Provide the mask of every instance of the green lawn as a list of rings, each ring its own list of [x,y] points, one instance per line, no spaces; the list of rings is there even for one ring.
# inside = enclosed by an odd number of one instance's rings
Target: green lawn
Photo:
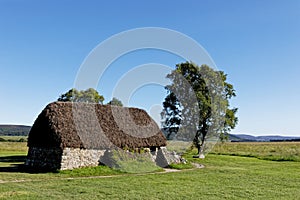
[[[11,166],[13,164],[19,164],[23,163],[24,160],[26,155],[27,155],[27,144],[24,142],[0,142],[0,167],[7,167]],[[13,137],[11,136],[10,136],[8,137]],[[1,178],[1,174],[0,176]]]
[[[0,199],[299,199],[300,193],[300,162],[282,162],[263,160],[257,158],[225,155],[209,154],[204,160],[192,159],[192,153],[186,157],[193,162],[198,162],[206,166],[202,169],[197,169],[161,174],[126,174],[117,172],[104,167],[71,171],[59,173],[34,174],[11,172],[0,172],[0,181],[9,181],[5,183],[0,183]],[[100,170],[105,171],[102,175],[116,174],[111,177],[92,177],[101,174]],[[25,182],[15,182],[20,180]]]

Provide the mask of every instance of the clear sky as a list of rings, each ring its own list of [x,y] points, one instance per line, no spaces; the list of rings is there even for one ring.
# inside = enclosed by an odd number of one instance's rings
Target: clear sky
[[[43,1],[33,0],[0,0],[0,90],[1,94],[0,103],[0,124],[21,124],[32,125],[36,117],[48,103],[56,100],[58,96],[73,87],[75,78],[80,66],[91,50],[104,40],[113,35],[129,29],[144,27],[160,27],[172,29],[187,35],[195,40],[204,47],[211,56],[219,69],[224,71],[228,74],[229,82],[233,84],[237,92],[237,97],[232,101],[232,105],[239,108],[239,124],[233,133],[247,133],[255,135],[300,135],[299,119],[300,85],[300,8],[300,0],[232,0],[158,1],[99,1],[47,0]],[[146,50],[139,52],[134,52],[122,57],[112,64],[99,84],[97,90],[109,101],[115,84],[121,76],[129,70],[139,65],[152,62],[164,64],[173,67],[183,59],[168,53],[152,50]],[[166,94],[162,86],[148,85],[135,91],[129,105],[142,107],[153,114],[157,113],[154,108],[158,108]]]

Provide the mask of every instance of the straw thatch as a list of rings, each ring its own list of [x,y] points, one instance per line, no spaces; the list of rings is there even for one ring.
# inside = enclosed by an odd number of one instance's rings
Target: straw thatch
[[[118,147],[131,149],[145,147],[155,147],[166,146],[166,140],[156,123],[151,118],[144,110],[133,108],[129,108],[105,105],[84,103],[59,102],[49,103],[36,120],[29,133],[28,144],[29,147],[42,147],[49,148],[53,147],[63,149],[67,147],[72,148],[95,149],[105,149]]]

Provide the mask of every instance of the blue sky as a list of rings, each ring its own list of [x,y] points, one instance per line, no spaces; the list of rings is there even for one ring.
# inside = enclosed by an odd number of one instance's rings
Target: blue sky
[[[300,135],[299,121],[300,83],[298,76],[300,72],[300,0],[281,1],[277,0],[241,0],[150,1],[89,1],[53,0],[49,1],[27,0],[0,0],[0,89],[1,93],[0,104],[0,124],[24,124],[31,125],[39,113],[48,103],[56,100],[60,94],[65,92],[73,86],[77,73],[82,63],[91,50],[104,40],[115,34],[130,29],[144,27],[160,27],[172,29],[187,35],[195,40],[204,47],[211,56],[219,69],[225,71],[228,75],[228,81],[234,85],[238,96],[232,101],[232,105],[239,108],[239,124],[233,133],[249,133],[255,135]],[[112,64],[99,84],[98,91],[110,101],[112,89],[121,76],[132,68],[145,63],[160,63],[173,67],[183,59],[165,52],[154,50],[144,50],[125,55]],[[161,86],[149,85],[134,92],[129,105],[141,107],[152,113],[158,113],[150,107],[158,108],[166,93]]]

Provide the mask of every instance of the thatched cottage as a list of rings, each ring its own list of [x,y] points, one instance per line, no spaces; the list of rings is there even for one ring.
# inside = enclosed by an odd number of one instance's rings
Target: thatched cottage
[[[97,166],[101,157],[107,150],[116,149],[133,149],[148,148],[155,152],[161,147],[166,145],[166,140],[163,134],[152,118],[143,110],[135,108],[129,108],[106,105],[83,103],[59,102],[49,103],[40,114],[31,128],[28,139],[28,145],[29,149],[25,165],[30,168],[55,170],[58,169],[72,169],[87,166]]]

